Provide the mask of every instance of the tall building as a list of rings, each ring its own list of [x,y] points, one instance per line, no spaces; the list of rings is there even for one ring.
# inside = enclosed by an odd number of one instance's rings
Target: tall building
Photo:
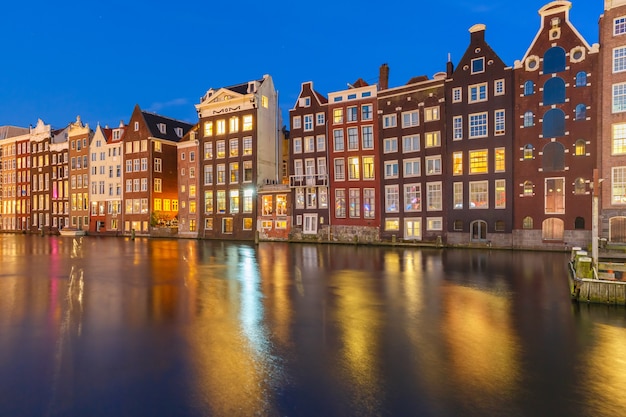
[[[435,74],[434,80],[424,76],[413,77],[405,85],[387,89],[389,68],[385,63],[380,69],[378,99],[379,143],[381,148],[377,158],[376,168],[379,173],[378,180],[382,185],[380,198],[382,202],[381,217],[381,238],[385,240],[422,241],[436,241],[444,236],[444,185],[443,181],[445,149],[445,104],[444,87],[445,73]]]
[[[447,244],[494,244],[500,246],[511,246],[513,215],[513,153],[517,154],[513,147],[513,133],[515,129],[513,119],[513,70],[502,61],[485,40],[485,25],[480,24],[470,27],[470,42],[462,58],[446,80],[446,104],[447,116],[446,149],[447,153],[445,183],[447,230]],[[450,62],[447,67],[452,70]]]
[[[89,185],[89,147],[93,134],[88,124],[83,124],[79,116],[76,121],[70,124],[68,132],[70,167],[69,173],[70,177],[70,226],[79,230],[89,230]]]
[[[12,231],[27,230],[29,226],[30,200],[30,184],[29,129],[12,126],[1,126],[0,131],[0,230]]]
[[[280,117],[278,111],[278,97],[271,76],[265,75],[262,79],[254,80],[228,87],[209,89],[196,106],[199,120],[198,140],[201,151],[200,167],[202,178],[200,185],[202,223],[199,228],[199,237],[219,239],[251,240],[255,238],[255,223],[258,215],[257,196],[259,185],[278,183],[280,176],[280,163],[282,159],[280,132]]]
[[[381,188],[380,175],[375,166],[380,157],[380,145],[378,139],[379,122],[377,100],[377,86],[368,84],[360,78],[346,90],[328,93],[328,149],[330,188],[330,197],[333,207],[330,213],[330,222],[332,238],[336,240],[349,241],[357,241],[362,238],[368,241],[379,240],[381,213]]]
[[[198,237],[198,227],[201,219],[199,195],[200,185],[200,161],[201,153],[198,138],[198,125],[196,124],[183,138],[178,144],[178,178],[179,200],[178,223],[178,237],[194,238]]]
[[[295,235],[301,234],[305,237],[310,236],[318,239],[318,234],[328,238],[330,217],[329,208],[328,147],[327,142],[328,124],[327,105],[328,101],[323,95],[314,90],[312,82],[306,82],[301,84],[301,90],[294,106],[289,112],[291,129],[289,137],[289,149],[290,171],[289,181],[292,213],[293,222],[292,231]],[[272,196],[267,195],[261,208],[261,216],[271,217],[274,210],[279,211],[287,209],[286,202],[278,201],[274,204]]]
[[[178,205],[177,144],[193,125],[184,122],[141,110],[137,104],[123,135],[124,184],[123,199],[125,203],[123,217],[123,232],[148,235],[155,228],[175,226],[177,222]]]
[[[592,222],[592,190],[593,172],[597,162],[597,130],[599,113],[593,80],[600,79],[597,70],[599,46],[589,44],[569,21],[570,1],[553,1],[540,9],[540,29],[522,59],[514,63],[515,118],[516,122],[513,187],[514,199],[514,228],[513,245],[517,247],[558,248],[573,246],[584,246],[590,241]]]
[[[600,193],[600,207],[599,236],[613,242],[626,242],[626,0],[604,1],[604,13],[600,18],[599,24],[601,45],[598,75],[601,81],[594,83],[600,102],[600,109],[602,116],[598,118],[599,140],[599,172],[597,186]]]

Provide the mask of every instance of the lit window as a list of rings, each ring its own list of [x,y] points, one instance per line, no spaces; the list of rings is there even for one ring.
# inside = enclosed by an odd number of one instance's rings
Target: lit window
[[[621,205],[626,204],[626,167],[612,167],[612,179],[611,183],[612,191],[612,204],[617,204]]]
[[[235,116],[234,116],[229,119],[229,132],[231,133],[235,133],[239,131],[239,118]]]
[[[425,135],[425,147],[429,148],[430,147],[434,147],[441,146],[441,143],[440,132],[438,131],[434,132],[427,132]]]
[[[497,172],[504,172],[505,170],[505,148],[495,148],[494,153],[495,160],[494,163],[494,171]]]
[[[229,154],[231,157],[235,157],[238,156],[239,153],[238,148],[238,139],[231,139],[229,142]]]
[[[404,212],[412,212],[421,211],[421,184],[405,184],[404,187]]]
[[[580,195],[586,193],[586,183],[584,179],[579,177],[575,180],[574,185],[574,194]]]
[[[217,120],[216,125],[216,134],[221,135],[225,134],[226,132],[226,124],[225,120],[221,119],[223,120]]]
[[[622,154],[626,154],[626,123],[621,123],[612,125],[612,155]]]
[[[523,159],[527,160],[529,159],[533,159],[533,151],[534,149],[532,145],[530,144],[526,144],[523,149]]]
[[[343,109],[341,108],[337,108],[333,110],[333,122],[334,124],[338,124],[343,123]]]
[[[398,185],[390,185],[385,187],[385,213],[395,213],[399,212],[399,196]]]
[[[244,137],[243,140],[243,155],[252,155],[252,137]]]
[[[243,117],[243,131],[249,131],[253,129],[253,119],[252,115],[246,115],[244,116]]]
[[[268,97],[263,95],[261,97],[261,101],[262,107],[267,108],[268,108],[269,104]]]
[[[489,207],[488,198],[488,181],[477,181],[469,183],[469,209],[485,209]]]
[[[575,143],[575,155],[578,156],[582,156],[586,155],[586,141],[583,139],[578,139]]]
[[[424,117],[426,122],[437,120],[439,120],[440,115],[439,112],[440,111],[439,106],[434,107],[425,108],[424,111]]]
[[[495,180],[495,208],[500,209],[506,208],[506,180]]]
[[[226,146],[225,141],[221,140],[216,142],[216,146],[217,158],[225,158],[226,152]]]
[[[374,158],[370,156],[367,156],[362,158],[363,168],[363,179],[374,179],[375,177],[374,170],[375,172],[374,165]]]
[[[461,182],[455,182],[453,185],[453,208],[456,209],[462,209],[463,207],[463,183]]]
[[[352,157],[348,158],[348,179],[351,180],[358,180],[360,177],[359,158],[357,157]]]
[[[487,158],[488,150],[476,150],[469,152],[469,173],[473,174],[488,173],[488,162]]]
[[[212,136],[213,134],[213,123],[211,122],[205,122],[204,125],[204,135],[205,137]]]
[[[455,152],[454,151],[452,160],[453,162],[453,175],[462,175],[463,173],[463,153],[461,152]]]

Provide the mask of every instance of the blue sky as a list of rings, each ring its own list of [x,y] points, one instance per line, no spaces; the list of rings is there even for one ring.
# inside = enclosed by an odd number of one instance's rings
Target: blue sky
[[[176,2],[103,0],[54,2],[35,0],[28,2],[9,2],[3,6],[0,40],[4,57],[0,66],[0,125],[34,126],[39,118],[56,128],[64,127],[78,115],[94,129],[97,124],[115,126],[128,120],[136,103],[145,110],[193,123],[197,121],[194,105],[207,90],[241,83],[270,73],[280,96],[280,107],[285,118],[296,99],[303,81],[313,81],[315,89],[323,94],[343,89],[360,77],[370,83],[377,83],[379,66],[384,62],[390,66],[390,87],[405,84],[411,77],[444,71],[448,53],[456,65],[469,43],[469,28],[476,23],[487,24],[486,40],[508,65],[522,58],[539,28],[540,20],[537,12],[547,1],[529,0],[514,2],[510,0],[455,0],[441,1],[399,0],[347,2],[324,0],[313,2],[270,0],[263,2],[245,0],[220,2],[183,0]],[[573,0],[569,19],[590,44],[598,42],[598,19],[603,10],[604,0]]]

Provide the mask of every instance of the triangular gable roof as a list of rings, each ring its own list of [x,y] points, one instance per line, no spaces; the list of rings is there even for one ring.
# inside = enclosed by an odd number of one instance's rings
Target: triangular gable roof
[[[547,4],[540,8],[538,12],[541,16],[540,27],[531,43],[525,53],[521,61],[516,61],[515,67],[521,66],[523,62],[525,62],[538,39],[544,29],[545,17],[550,15],[565,12],[565,23],[582,42],[587,49],[588,52],[597,52],[580,33],[571,23],[569,17],[569,12],[572,6],[571,1],[562,0],[558,0]]]
[[[299,99],[303,97],[308,95],[308,92],[305,93],[305,86],[307,86],[310,91],[312,95],[320,106],[328,103],[328,99],[318,92],[314,90],[312,81],[309,81],[301,83],[301,87],[300,92],[293,106],[292,110],[294,110],[298,107]]]
[[[370,85],[361,78],[357,79],[352,85],[354,88],[358,88],[368,86]]]
[[[476,24],[469,29],[470,35],[470,42],[461,59],[456,66],[452,74],[452,79],[457,72],[466,71],[462,68],[466,65],[470,65],[473,58],[477,56],[476,49],[475,39],[480,39],[480,48],[481,48],[479,56],[484,56],[494,60],[494,62],[503,67],[507,67],[507,65],[491,47],[485,39],[484,34],[479,32],[486,32],[486,26],[482,24]]]

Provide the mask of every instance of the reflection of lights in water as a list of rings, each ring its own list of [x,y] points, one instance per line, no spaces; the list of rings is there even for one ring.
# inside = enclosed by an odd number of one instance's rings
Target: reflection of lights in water
[[[259,290],[260,280],[257,266],[254,258],[255,254],[254,248],[240,248],[239,259],[240,272],[238,275],[242,284],[241,295],[241,311],[240,316],[243,332],[258,355],[267,353],[269,343],[265,335],[266,332],[263,325],[263,317],[264,313],[261,301],[262,295]]]

